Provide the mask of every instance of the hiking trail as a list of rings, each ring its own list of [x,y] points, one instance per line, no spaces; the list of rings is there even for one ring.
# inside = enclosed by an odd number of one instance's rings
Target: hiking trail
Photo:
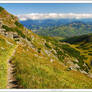
[[[16,48],[19,46],[16,46],[16,47],[13,51],[11,56],[10,57],[7,62],[8,64],[8,71],[7,69],[8,74],[8,78],[7,81],[8,79],[7,88],[9,89],[11,89],[16,88],[14,89],[19,88],[18,86],[18,82],[14,76],[15,76],[15,70],[14,72],[15,67],[12,63],[11,58],[12,60],[12,56],[14,56],[16,51]]]

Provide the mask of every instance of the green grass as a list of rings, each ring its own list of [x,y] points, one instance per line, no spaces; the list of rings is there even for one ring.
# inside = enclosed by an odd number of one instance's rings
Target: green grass
[[[91,54],[92,50],[92,34],[89,34],[85,35],[74,37],[68,39],[62,40],[71,44],[71,46],[75,47],[80,53],[82,57],[83,55],[82,59],[83,58],[85,59],[83,60],[89,68],[89,72],[91,72],[92,73],[91,69],[92,71],[92,66],[91,61],[92,63],[92,57],[91,59],[92,53]],[[78,56],[78,55],[77,54],[77,56]],[[87,72],[88,72],[88,71],[87,70]]]
[[[85,75],[77,71],[67,71],[67,67],[66,69],[62,64],[61,62],[61,64],[59,63],[60,61],[56,59],[55,58],[53,63],[51,63],[49,59],[52,56],[45,56],[36,52],[30,48],[28,49],[27,47],[23,46],[19,46],[16,51],[16,53],[14,57],[12,58],[13,62],[13,63],[16,67],[15,72],[16,70],[16,76],[15,74],[17,81],[18,79],[19,85],[23,88],[38,88],[42,89],[47,88],[92,88],[92,79],[91,79]],[[35,55],[35,54],[39,56],[37,58]]]
[[[15,46],[10,44],[7,42],[6,43],[6,39],[1,36],[0,37],[0,88],[6,88],[7,84],[7,71],[8,67],[7,64],[8,60],[10,57],[12,53],[12,49],[13,51]],[[7,41],[8,41],[8,40],[7,39]],[[12,44],[13,44],[13,43],[12,42]]]

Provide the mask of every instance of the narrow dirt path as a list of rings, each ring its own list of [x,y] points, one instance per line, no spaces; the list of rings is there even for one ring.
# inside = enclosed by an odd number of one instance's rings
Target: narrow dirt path
[[[15,74],[15,70],[14,72],[15,67],[12,63],[11,58],[12,60],[12,55],[13,57],[16,51],[16,48],[19,46],[16,46],[16,47],[12,53],[12,54],[7,63],[8,63],[8,80],[7,87],[8,89],[12,89],[15,88],[13,89],[19,88],[18,85],[18,83],[14,76]]]

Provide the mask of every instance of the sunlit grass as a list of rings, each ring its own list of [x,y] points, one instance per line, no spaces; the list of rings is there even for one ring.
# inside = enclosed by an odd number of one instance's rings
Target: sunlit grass
[[[36,58],[34,54],[38,54],[34,51],[33,53],[32,49],[28,49],[28,51],[25,47],[20,46],[19,48],[18,46],[15,56],[13,58],[13,64],[15,64],[16,68],[16,79],[18,80],[19,84],[22,88],[92,88],[92,79],[91,79],[85,75],[79,72],[75,71],[67,71],[66,67],[59,63],[61,61],[59,61],[55,59],[55,61],[51,63],[49,59],[47,59],[51,57],[47,56],[49,57],[45,56],[43,56],[40,58],[39,56],[37,57]],[[24,51],[23,47],[24,48],[26,49]]]
[[[7,71],[8,67],[7,64],[8,60],[10,57],[12,53],[12,49],[13,50],[15,46],[10,44],[6,41],[9,41],[7,40],[1,36],[0,37],[0,88],[6,88],[7,84]]]

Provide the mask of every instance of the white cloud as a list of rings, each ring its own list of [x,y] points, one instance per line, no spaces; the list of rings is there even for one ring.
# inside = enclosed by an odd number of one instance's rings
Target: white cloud
[[[20,20],[24,21],[30,19],[34,20],[41,19],[57,19],[64,18],[62,19],[66,18],[73,19],[73,18],[78,19],[88,18],[92,18],[92,14],[83,14],[69,13],[64,13],[66,14],[62,13],[49,13],[45,14],[41,13],[33,13],[29,14],[17,15],[19,19]]]

